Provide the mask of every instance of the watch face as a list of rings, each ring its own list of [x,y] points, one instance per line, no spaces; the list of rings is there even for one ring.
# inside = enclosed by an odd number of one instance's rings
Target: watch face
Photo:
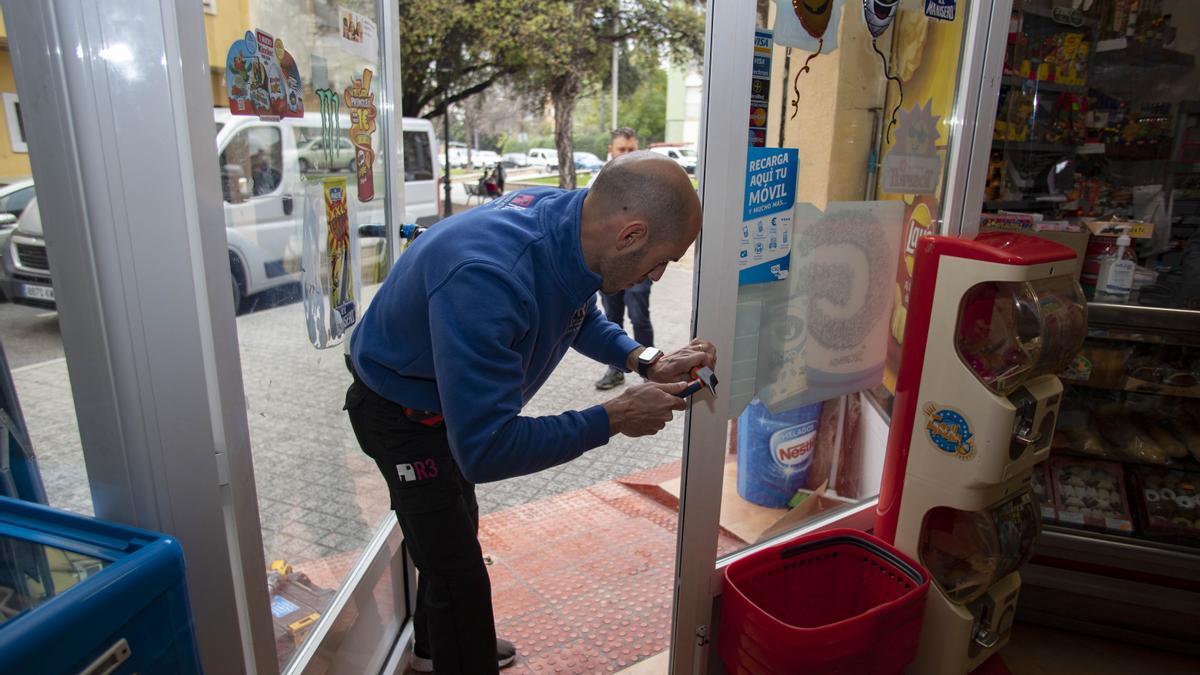
[[[653,347],[648,347],[639,354],[638,361],[641,363],[649,365],[653,363],[661,356],[662,352],[658,349]]]

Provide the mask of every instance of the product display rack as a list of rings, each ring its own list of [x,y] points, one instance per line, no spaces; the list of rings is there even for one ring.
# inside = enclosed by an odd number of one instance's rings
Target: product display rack
[[[1197,163],[1200,157],[1176,164],[1179,154],[1172,154],[1171,136],[1184,128],[1189,102],[1171,101],[1170,110],[1158,110],[1153,87],[1189,74],[1195,67],[1195,56],[1158,43],[1166,37],[1144,35],[1142,25],[1132,26],[1116,35],[1105,6],[1115,2],[1097,2],[1089,12],[1069,10],[1050,0],[1019,0],[1014,3],[1014,32],[1010,34],[984,211],[1014,210],[1038,213],[1047,218],[1133,216],[1132,189],[1133,185],[1161,184],[1171,200],[1185,199],[1175,174],[1195,171],[1185,165]],[[1188,19],[1175,17],[1172,28]]]
[[[1078,462],[1082,465],[1119,463],[1126,476],[1124,488],[1132,513],[1133,526],[1128,533],[1047,520],[1035,547],[1034,559],[1022,569],[1023,588],[1019,614],[1022,619],[1186,653],[1200,654],[1200,627],[1193,618],[1200,612],[1200,538],[1169,536],[1146,532],[1146,512],[1141,508],[1132,508],[1138,498],[1133,474],[1161,470],[1154,465],[1117,457],[1098,458],[1075,447],[1059,445],[1049,461]],[[1133,349],[1181,350],[1193,360],[1200,358],[1200,311],[1092,302],[1089,306],[1088,344],[1125,345]],[[1148,404],[1166,409],[1184,405],[1200,411],[1200,389],[1194,387],[1156,392],[1138,391],[1126,378],[1122,386],[1097,388],[1084,383],[1064,381],[1067,397],[1086,389],[1085,395],[1106,396],[1131,405]],[[1200,483],[1200,463],[1192,456],[1170,460],[1162,467]]]

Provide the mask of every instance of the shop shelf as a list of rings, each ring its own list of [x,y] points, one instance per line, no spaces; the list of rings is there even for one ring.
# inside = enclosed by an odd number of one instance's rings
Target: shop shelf
[[[1184,387],[1166,385],[1140,380],[1126,376],[1120,386],[1105,386],[1075,381],[1066,382],[1068,384],[1086,388],[1101,389],[1178,397],[1193,398],[1200,398],[1200,386]]]
[[[1046,524],[1036,544],[1033,563],[1038,564],[1040,556],[1071,559],[1104,560],[1112,566],[1143,570],[1152,569],[1168,572],[1169,576],[1178,577],[1200,582],[1200,548],[1157,540],[1136,534],[1121,534],[1056,524]]]
[[[992,145],[993,149],[1000,149],[1012,152],[1041,153],[1067,154],[1076,152],[1078,146],[1063,144],[1035,143],[1020,141],[993,141]]]
[[[1068,85],[1050,81],[1029,79],[1016,75],[1009,75],[1002,78],[1002,85],[1011,87],[1022,88],[1028,87],[1039,90],[1054,92],[1063,92],[1081,94],[1085,94],[1088,87],[1079,85]]]
[[[1200,162],[1187,162],[1173,161],[1171,164],[1171,168],[1178,173],[1200,173]]]
[[[984,202],[983,206],[984,210],[990,211],[1009,210],[1032,210],[1046,208],[1053,208],[1062,204],[1062,202],[1031,199],[1026,199],[1022,200],[1010,200],[992,201]]]
[[[1073,22],[1068,22],[1056,17],[1054,9],[1048,7],[1032,5],[1025,5],[1020,10],[1026,15],[1035,16],[1040,18],[1049,19],[1066,29],[1098,26],[1099,22],[1096,18],[1079,16],[1078,26]],[[1063,8],[1059,10],[1061,16],[1066,16],[1065,12],[1070,12],[1069,9]]]
[[[1094,302],[1089,302],[1088,307],[1089,327],[1117,329],[1125,331],[1190,335],[1194,337],[1200,334],[1200,311],[1182,309]]]
[[[1158,68],[1186,71],[1194,67],[1195,57],[1191,54],[1177,51],[1158,46],[1129,41],[1123,38],[1101,41],[1093,58],[1093,67],[1097,69],[1112,70],[1121,70],[1125,69],[1140,70]]]

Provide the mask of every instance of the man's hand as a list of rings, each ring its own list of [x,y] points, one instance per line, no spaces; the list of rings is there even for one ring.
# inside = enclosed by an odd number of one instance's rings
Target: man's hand
[[[705,366],[715,369],[715,346],[707,340],[696,338],[687,345],[669,354],[665,354],[655,365],[650,368],[648,374],[651,381],[663,383],[686,381],[690,379],[690,374],[693,369],[701,366]]]
[[[667,384],[644,383],[632,386],[619,396],[603,404],[610,420],[610,435],[622,434],[632,437],[651,435],[661,430],[673,418],[673,411],[686,409],[687,401],[677,396],[686,388],[686,383],[678,382]]]

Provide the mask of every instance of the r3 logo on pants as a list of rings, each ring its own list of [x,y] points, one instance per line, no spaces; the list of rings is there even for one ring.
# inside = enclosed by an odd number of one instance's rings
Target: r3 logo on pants
[[[413,482],[423,480],[436,478],[438,474],[438,469],[436,463],[433,459],[425,459],[410,463],[404,463],[396,465],[398,476],[401,482]]]

